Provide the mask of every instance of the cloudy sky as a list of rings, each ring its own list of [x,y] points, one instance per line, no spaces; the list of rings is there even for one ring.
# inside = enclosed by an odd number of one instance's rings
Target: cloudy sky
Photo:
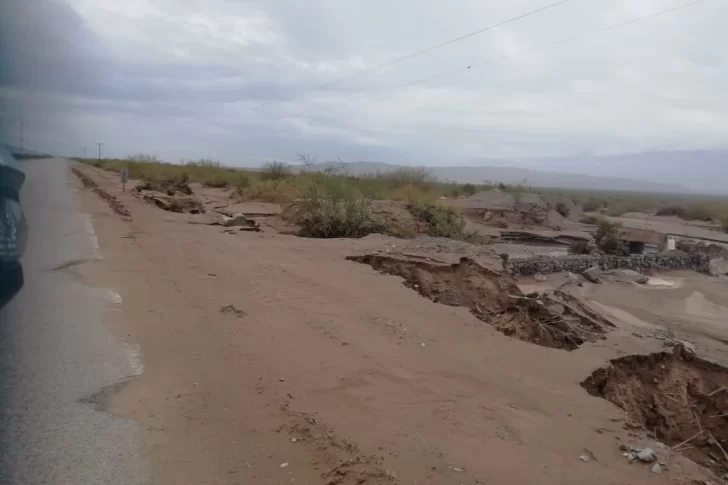
[[[627,152],[655,149],[728,148],[728,28],[728,1],[710,0],[671,13],[549,47],[541,46],[688,3],[693,0],[572,0],[539,13],[393,65],[376,68],[395,59],[546,6],[557,0],[456,0],[447,4],[439,0],[124,0],[22,0],[4,14],[3,42],[14,54],[0,79],[3,122],[14,134],[20,105],[26,123],[26,146],[71,155],[96,152],[96,141],[104,142],[104,155],[121,157],[134,153],[154,154],[169,161],[206,156],[231,165],[251,165],[266,159],[294,159],[300,152],[314,154],[321,160],[335,159],[447,165],[466,164],[471,159]],[[454,72],[420,83],[406,84],[450,71]]]

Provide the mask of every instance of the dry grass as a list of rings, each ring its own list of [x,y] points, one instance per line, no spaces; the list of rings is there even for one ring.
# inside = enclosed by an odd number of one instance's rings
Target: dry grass
[[[325,174],[306,170],[298,172],[285,163],[273,162],[264,165],[261,171],[224,167],[214,160],[204,159],[176,164],[162,163],[152,156],[140,154],[123,159],[75,159],[82,162],[115,172],[127,169],[131,179],[160,184],[169,184],[183,180],[200,183],[206,186],[232,189],[234,197],[245,200],[285,203],[303,197],[313,182],[323,176],[336,180],[370,200],[397,200],[409,203],[420,203],[431,202],[442,196],[449,197],[465,196],[481,190],[487,190],[489,186],[437,181],[423,168],[404,168],[391,172],[371,174],[359,177],[348,176],[344,169]]]
[[[525,181],[517,185],[462,184],[434,179],[424,168],[403,168],[356,177],[348,175],[345,163],[338,169],[320,173],[315,172],[315,160],[303,157],[309,164],[302,164],[300,172],[285,163],[269,162],[260,171],[222,167],[219,162],[208,159],[172,164],[159,162],[155,156],[139,154],[123,159],[76,159],[115,172],[128,168],[131,179],[160,183],[187,180],[212,187],[229,188],[240,199],[283,203],[302,197],[315,178],[323,175],[338,180],[370,200],[396,200],[411,204],[428,204],[443,196],[450,198],[467,196],[480,191],[497,190],[513,193],[516,197],[525,192],[534,192],[546,195],[560,195],[582,205],[585,211],[597,210],[616,217],[627,212],[671,213],[689,220],[715,221],[721,223],[728,231],[728,197],[672,194],[649,194],[626,192],[591,191],[559,189],[535,189],[526,186]]]

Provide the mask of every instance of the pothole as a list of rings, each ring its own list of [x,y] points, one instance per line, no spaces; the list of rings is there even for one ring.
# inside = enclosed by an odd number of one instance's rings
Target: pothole
[[[478,318],[506,335],[543,346],[572,351],[585,342],[604,338],[605,328],[611,325],[576,298],[561,292],[524,295],[511,275],[485,268],[470,258],[462,258],[460,262],[452,265],[378,255],[349,256],[347,259],[369,265],[381,272],[405,278],[404,285],[417,291],[423,296],[437,303],[468,308]]]
[[[597,370],[581,384],[590,394],[606,399],[625,410],[632,421],[654,434],[656,438],[673,447],[697,463],[707,466],[721,475],[728,472],[728,382],[728,368],[702,359],[678,344],[671,353],[664,352],[647,355],[634,355],[610,361],[610,366]]]

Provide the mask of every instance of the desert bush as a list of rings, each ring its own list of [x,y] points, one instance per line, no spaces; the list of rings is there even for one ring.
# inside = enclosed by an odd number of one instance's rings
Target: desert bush
[[[595,236],[595,242],[598,248],[605,253],[609,254],[625,256],[629,255],[629,249],[622,240],[622,226],[618,223],[613,223],[605,219],[601,219],[597,225],[597,230]]]
[[[598,216],[592,215],[589,215],[582,217],[579,222],[585,224],[597,225],[603,218]]]
[[[630,211],[625,204],[615,202],[610,204],[607,208],[606,212],[608,216],[614,217],[618,217]]]
[[[654,215],[661,216],[672,216],[685,217],[686,212],[686,208],[681,205],[669,205],[658,208]]]
[[[304,195],[302,208],[298,215],[302,236],[320,238],[359,238],[382,229],[373,222],[371,213],[372,201],[348,184],[345,179],[323,176],[313,178]]]
[[[428,235],[436,237],[443,237],[457,240],[468,241],[474,241],[478,234],[474,232],[470,233],[465,230],[465,221],[451,208],[429,203],[417,203],[406,206],[414,218],[429,225]]]
[[[202,184],[207,187],[214,188],[227,188],[230,184],[229,180],[219,175],[213,175],[213,176],[203,181],[202,180]]]
[[[263,165],[263,170],[261,174],[261,180],[281,180],[286,178],[291,174],[291,170],[289,165],[283,162],[276,161],[272,161]]]
[[[241,200],[253,200],[272,203],[289,203],[298,198],[302,195],[302,188],[291,179],[285,179],[283,180],[263,180],[251,183],[249,187],[236,190]]]
[[[702,204],[693,204],[688,206],[684,213],[683,218],[690,221],[695,220],[704,221],[708,222],[713,220],[714,213],[711,208],[706,205]]]
[[[433,195],[419,187],[414,185],[406,185],[397,188],[392,191],[390,197],[395,200],[411,204],[422,204],[435,201]]]
[[[562,201],[557,203],[556,207],[556,211],[561,215],[567,219],[570,213],[570,207],[564,202]]]
[[[602,207],[603,207],[603,202],[598,200],[594,198],[589,198],[582,204],[583,211],[587,212],[591,212],[596,211]]]
[[[139,153],[140,154],[135,154],[127,156],[127,160],[137,162],[155,163],[159,163],[160,161],[156,156],[147,154]]]
[[[247,188],[251,186],[251,181],[249,176],[242,172],[234,174],[231,180],[230,185],[234,186],[234,187],[243,189]]]
[[[221,162],[211,159],[205,158],[201,158],[197,160],[182,160],[182,164],[190,166],[208,168],[221,168]]]
[[[591,246],[588,241],[576,240],[570,245],[569,249],[569,253],[575,255],[586,255],[591,253]]]
[[[464,194],[469,196],[473,195],[477,193],[478,189],[475,185],[470,183],[467,183],[462,186],[462,190]]]

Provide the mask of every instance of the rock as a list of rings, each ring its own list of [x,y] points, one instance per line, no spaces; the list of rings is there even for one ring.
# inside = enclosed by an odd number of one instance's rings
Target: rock
[[[582,275],[589,281],[593,283],[601,283],[601,278],[602,273],[601,269],[597,266],[592,266],[583,272]]]
[[[538,273],[537,273],[532,277],[538,282],[543,282],[548,281],[548,277],[542,274]]]
[[[604,276],[610,276],[613,281],[620,282],[632,282],[640,284],[646,284],[650,279],[645,275],[636,271],[629,269],[614,269],[612,270],[608,270],[603,273]]]
[[[589,457],[586,455],[583,455],[579,456],[579,459],[584,462],[588,462],[589,461]]]
[[[710,259],[709,264],[709,273],[714,276],[719,276],[728,274],[728,262],[725,258],[722,257]]]
[[[284,468],[288,466],[290,464],[286,462],[285,462],[280,464],[280,468]]]
[[[659,463],[655,463],[651,469],[652,473],[654,473],[658,474],[662,472],[662,469]]]
[[[646,448],[641,451],[637,453],[637,459],[642,462],[649,463],[655,461],[657,457],[655,453],[652,449],[648,448]]]
[[[242,214],[237,213],[230,217],[226,217],[223,223],[223,225],[227,227],[238,226],[255,227],[255,221],[249,220]]]

